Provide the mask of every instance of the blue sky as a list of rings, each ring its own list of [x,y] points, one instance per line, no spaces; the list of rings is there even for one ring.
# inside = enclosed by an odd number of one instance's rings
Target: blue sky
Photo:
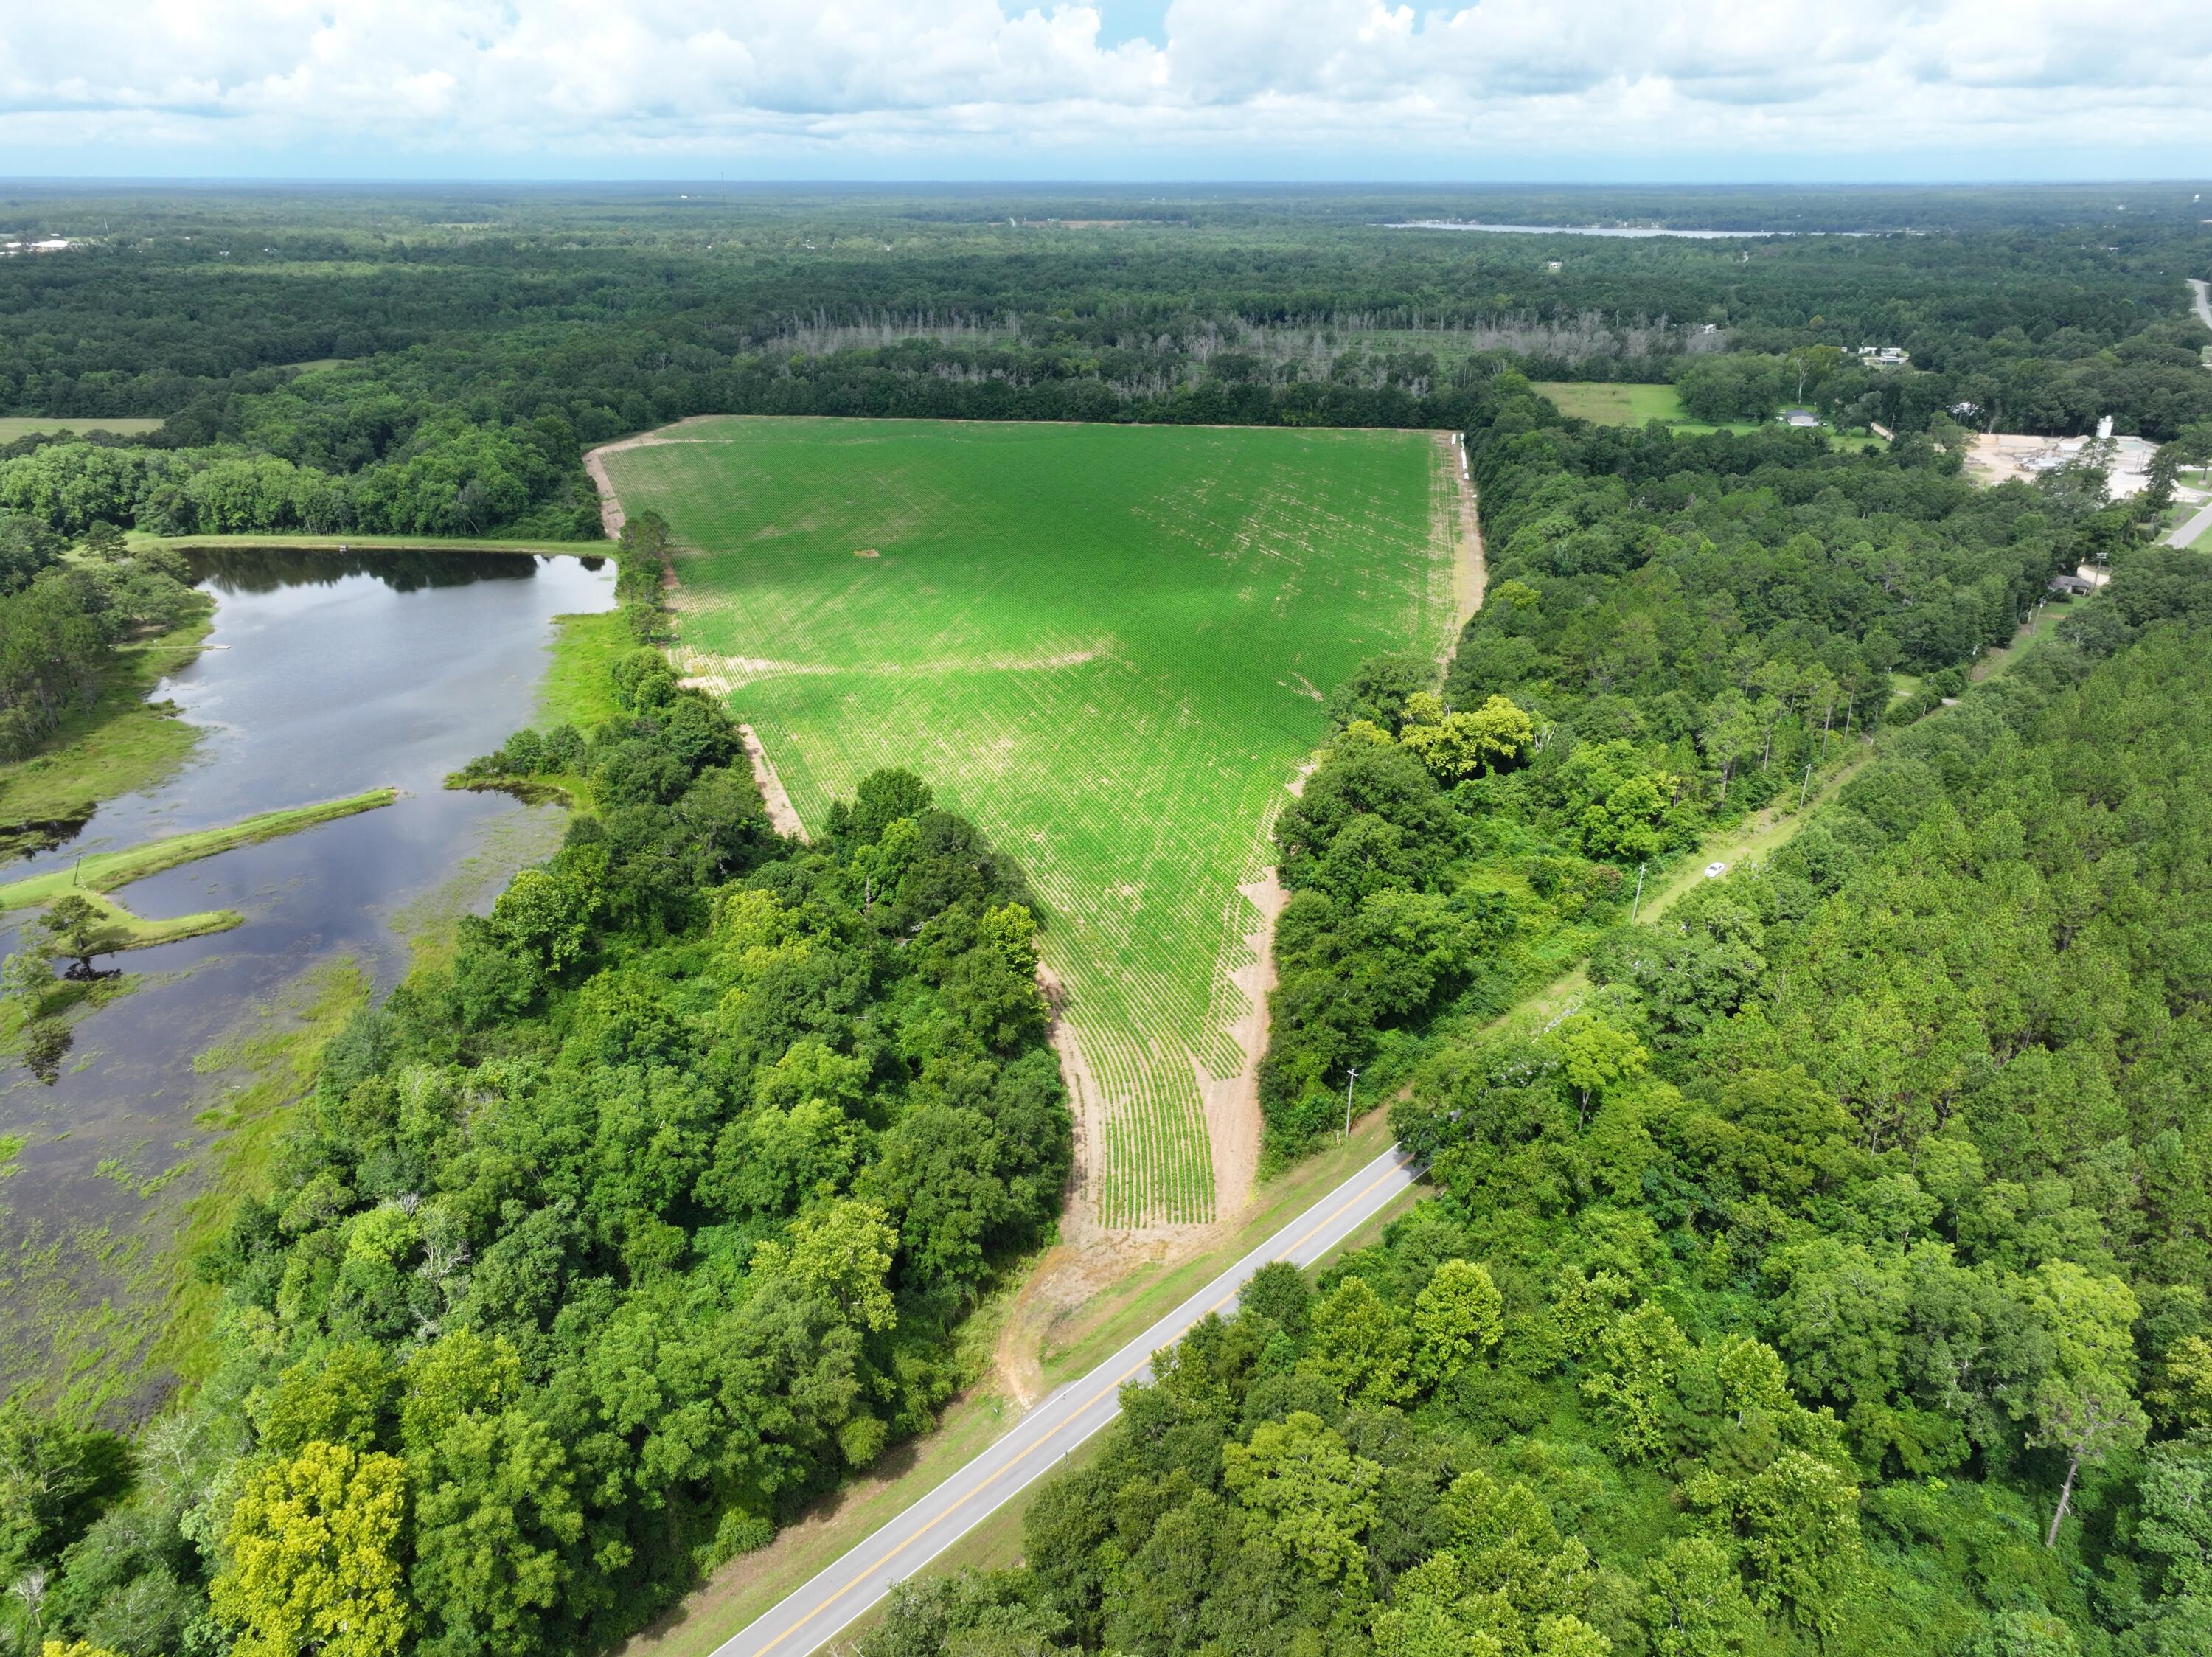
[[[1358,0],[1123,0],[1031,7],[1005,0],[808,0],[802,5],[726,0],[81,0],[81,4],[12,7],[0,23],[0,174],[168,177],[1732,181],[2057,180],[2212,176],[2212,4],[2144,0],[2122,9],[2062,0],[1856,0],[1847,8],[1741,0],[1479,0],[1423,7]]]
[[[1097,8],[1101,20],[1097,40],[1102,47],[1112,48],[1133,40],[1146,40],[1155,46],[1164,46],[1167,41],[1166,20],[1170,0],[1102,0]]]

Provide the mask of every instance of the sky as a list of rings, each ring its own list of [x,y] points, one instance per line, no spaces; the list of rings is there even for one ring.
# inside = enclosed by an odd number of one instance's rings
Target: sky
[[[2212,177],[2212,4],[2203,0],[1488,0],[1419,7],[1356,0],[1110,0],[1027,7],[1014,0],[0,0],[0,176],[759,180],[1893,181]]]

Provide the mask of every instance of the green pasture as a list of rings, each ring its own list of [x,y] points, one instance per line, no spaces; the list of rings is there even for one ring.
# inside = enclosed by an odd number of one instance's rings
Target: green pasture
[[[1103,1139],[1086,1158],[1100,1214],[1121,1225],[1206,1220],[1214,1202],[1200,1081],[1235,1075],[1243,1058],[1229,1030],[1248,1003],[1231,981],[1258,915],[1238,889],[1271,862],[1267,829],[1325,726],[1322,697],[1364,656],[1393,649],[1438,653],[1454,621],[1452,557],[1460,496],[1437,438],[1425,433],[732,417],[672,428],[668,441],[606,457],[626,509],[659,509],[678,542],[679,661],[757,729],[802,818],[811,824],[875,767],[909,766],[1023,864],[1047,911],[1046,964],[1066,990],[1066,1018],[1097,1096],[1084,1102]]]
[[[1684,410],[1674,386],[1620,382],[1535,382],[1531,388],[1553,403],[1565,415],[1603,424],[1642,425],[1656,418],[1686,434],[1707,434],[1724,430],[1744,434],[1759,429],[1756,423],[1741,423],[1719,425],[1694,421]]]
[[[12,443],[27,436],[70,433],[81,435],[91,431],[103,431],[119,436],[142,435],[159,430],[165,423],[161,417],[124,417],[52,418],[34,417],[0,417],[0,444]]]
[[[1685,435],[1705,435],[1725,430],[1743,436],[1761,429],[1754,423],[1708,423],[1692,419],[1683,408],[1676,388],[1671,385],[1594,381],[1590,382],[1535,382],[1531,388],[1553,402],[1565,415],[1602,424],[1639,426],[1656,418]],[[1832,430],[1827,435],[1839,448],[1874,449],[1887,447],[1881,438],[1867,433],[1841,434]]]
[[[1607,424],[1640,425],[1656,418],[1674,425],[1689,422],[1674,386],[1612,382],[1539,382],[1531,388],[1556,405],[1565,416]]]

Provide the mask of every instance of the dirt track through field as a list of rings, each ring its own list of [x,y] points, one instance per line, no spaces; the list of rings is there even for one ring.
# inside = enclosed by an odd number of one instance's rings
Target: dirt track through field
[[[779,834],[806,844],[808,833],[771,761],[752,726],[742,723],[738,727],[771,825]]]
[[[669,433],[700,420],[716,417],[692,417],[669,427],[602,445],[586,451],[582,460],[599,496],[603,531],[609,539],[618,539],[627,519],[605,466],[605,456],[618,452],[692,440],[670,436]],[[666,584],[673,585],[672,569],[668,574]]]
[[[1250,1005],[1230,1031],[1245,1061],[1234,1076],[1215,1079],[1197,1068],[1213,1161],[1216,1201],[1211,1224],[1135,1229],[1101,1226],[1091,1199],[1109,1102],[1066,1020],[1054,1017],[1053,1036],[1075,1119],[1075,1166],[1059,1242],[1037,1262],[1008,1313],[994,1354],[1000,1379],[1024,1409],[1033,1407],[1045,1394],[1042,1353],[1054,1326],[1141,1264],[1164,1270],[1231,1237],[1253,1199],[1264,1125],[1258,1093],[1258,1067],[1268,1047],[1271,993],[1279,981],[1273,953],[1274,926],[1288,895],[1271,866],[1239,891],[1256,911],[1255,925],[1243,941],[1250,959],[1231,976]],[[1437,533],[1452,539],[1454,618],[1441,650],[1447,663],[1466,624],[1482,603],[1486,584],[1486,563],[1475,493],[1458,435],[1437,433],[1440,462],[1453,481],[1452,505]],[[1300,795],[1315,762],[1309,761],[1286,788],[1291,796]],[[1044,986],[1057,1011],[1060,987],[1047,975]]]
[[[1486,583],[1486,561],[1480,521],[1477,499],[1462,434],[1451,433],[1437,436],[1447,467],[1456,485],[1458,508],[1453,579],[1455,619],[1443,649],[1443,659],[1447,663],[1455,649],[1461,632],[1482,602]]]

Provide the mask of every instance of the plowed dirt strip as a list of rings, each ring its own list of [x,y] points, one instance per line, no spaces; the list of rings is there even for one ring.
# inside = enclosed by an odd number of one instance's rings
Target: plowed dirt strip
[[[1231,976],[1255,961],[1250,886],[1265,872],[1267,824],[1326,722],[1316,696],[1370,654],[1442,649],[1454,624],[1455,491],[1430,434],[726,418],[687,423],[681,443],[639,445],[603,457],[626,506],[659,508],[682,551],[681,640],[701,680],[722,690],[759,738],[799,819],[812,825],[877,766],[912,768],[1024,865],[1048,917],[1045,961],[1064,990],[1063,1020],[1099,1096],[1079,1187],[1101,1224],[1136,1228],[1203,1222],[1250,1177],[1246,1150],[1217,1166],[1208,1112],[1255,1109],[1243,1073],[1253,995]]]

